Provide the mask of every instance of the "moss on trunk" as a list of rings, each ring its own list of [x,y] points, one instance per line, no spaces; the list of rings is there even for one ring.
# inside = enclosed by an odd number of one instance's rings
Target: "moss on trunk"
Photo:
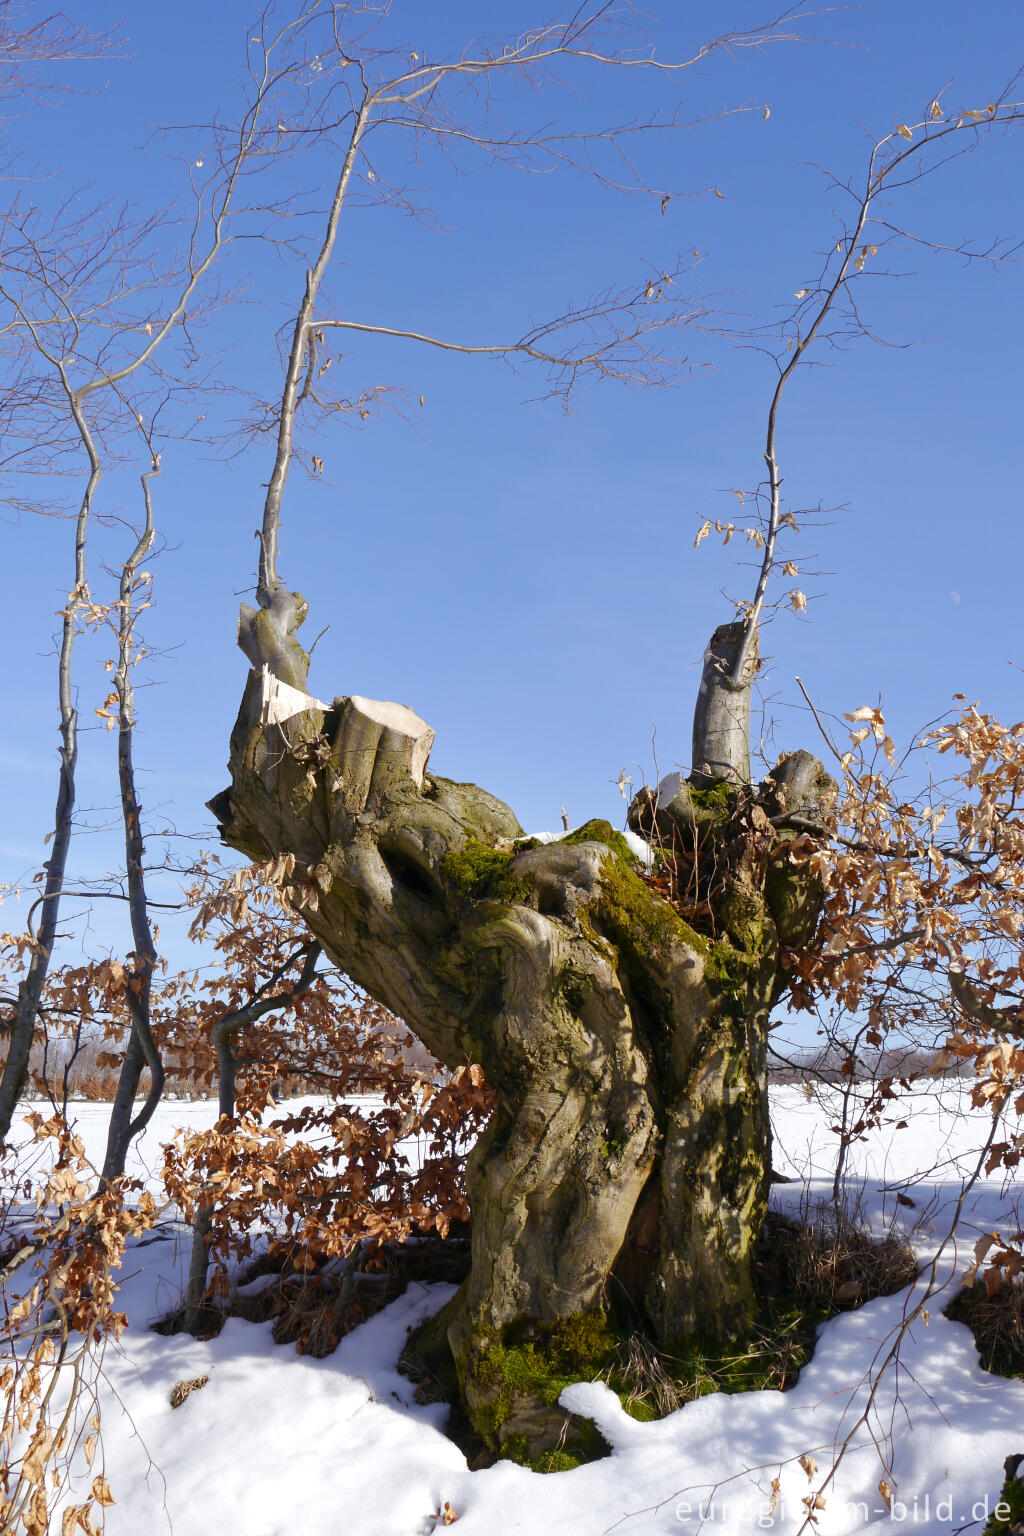
[[[567,1432],[555,1387],[584,1370],[586,1349],[607,1343],[610,1311],[669,1347],[689,1339],[728,1341],[741,1337],[753,1319],[752,1254],[764,1215],[771,1164],[764,1066],[769,1011],[785,983],[778,956],[798,924],[813,926],[819,894],[787,862],[782,836],[748,789],[711,785],[678,800],[714,855],[697,867],[699,921],[651,888],[622,834],[596,819],[553,844],[524,844],[513,812],[478,787],[424,775],[426,726],[407,710],[344,698],[326,710],[291,693],[284,703],[265,674],[253,673],[232,738],[232,788],[213,803],[225,840],[255,857],[293,854],[297,891],[317,889],[305,913],[311,930],[354,981],[404,1019],[438,1058],[452,1066],[481,1062],[497,1095],[497,1112],[469,1159],[467,1178],[473,1217],[471,1274],[423,1345],[428,1354],[448,1345],[470,1420],[485,1442],[529,1459],[559,1443]]]

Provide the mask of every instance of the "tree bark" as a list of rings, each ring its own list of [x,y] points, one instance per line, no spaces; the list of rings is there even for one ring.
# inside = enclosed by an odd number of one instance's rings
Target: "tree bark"
[[[708,790],[679,784],[659,811],[654,791],[637,798],[630,819],[647,834],[673,809],[697,870],[693,921],[645,882],[625,839],[604,821],[591,821],[554,844],[531,845],[508,807],[479,788],[427,774],[431,729],[404,706],[340,697],[330,707],[279,683],[267,669],[251,673],[231,743],[231,787],[211,803],[225,841],[255,858],[294,854],[294,892],[308,894],[305,919],[326,950],[356,983],[401,1017],[439,1059],[452,1067],[479,1061],[497,1095],[497,1112],[470,1157],[467,1176],[472,1215],[472,1273],[440,1322],[474,1429],[496,1450],[514,1437],[532,1451],[558,1438],[567,1416],[503,1370],[514,1340],[543,1340],[587,1317],[614,1313],[627,1328],[645,1327],[663,1347],[741,1337],[755,1318],[752,1255],[766,1207],[771,1157],[764,1064],[769,1012],[786,985],[785,950],[809,937],[819,914],[819,891],[788,859],[786,827],[772,822],[780,791],[719,782]]]
[[[72,666],[79,612],[88,591],[86,580],[86,537],[93,498],[101,477],[100,462],[79,403],[69,394],[72,411],[89,458],[90,472],[76,519],[74,564],[75,580],[64,609],[58,664],[58,697],[60,713],[60,763],[51,852],[45,863],[45,879],[38,928],[33,935],[35,945],[19,988],[14,1009],[4,1028],[9,1034],[7,1055],[0,1078],[0,1146],[5,1144],[28,1074],[32,1046],[58,928],[60,908],[73,829],[76,788],[78,712],[74,700]]]
[[[301,646],[296,634],[308,614],[308,606],[301,593],[287,591],[278,583],[272,590],[259,589],[259,609],[244,603],[240,606],[237,639],[240,648],[255,668],[269,667],[273,674],[296,689],[305,689],[310,656]]]
[[[755,627],[751,640],[745,641],[743,621],[736,621],[717,627],[705,652],[703,670],[694,716],[692,738],[692,782],[704,786],[723,781],[734,784],[745,784],[750,782],[750,693],[758,665],[758,633]]]
[[[126,984],[126,998],[131,1021],[131,1033],[123,1059],[108,1129],[108,1139],[101,1176],[101,1188],[124,1174],[128,1148],[151,1120],[163,1093],[165,1077],[162,1060],[151,1030],[152,977],[158,960],[150,914],[144,867],[145,849],[133,756],[134,732],[136,721],[133,679],[136,576],[152,546],[154,531],[150,482],[159,472],[159,461],[154,459],[151,469],[141,476],[146,520],[133,551],[122,567],[119,586],[118,661],[114,679],[118,702],[118,768],[120,799],[125,840],[125,868],[133,943],[132,968]],[[134,1115],[134,1102],[142,1071],[148,1065],[151,1081],[143,1107]]]

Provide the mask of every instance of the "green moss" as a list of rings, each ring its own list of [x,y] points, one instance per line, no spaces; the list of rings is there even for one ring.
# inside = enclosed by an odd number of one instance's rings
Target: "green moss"
[[[705,975],[725,994],[735,996],[745,991],[762,962],[767,935],[764,904],[755,896],[738,889],[730,893],[728,904],[720,916],[726,933],[714,943],[693,929],[667,901],[650,889],[637,872],[637,862],[624,837],[605,820],[591,820],[559,841],[566,843],[603,842],[617,857],[605,866],[598,915],[601,931],[618,949],[626,970],[640,983],[649,981],[649,956],[668,953],[674,946],[682,944],[705,957]],[[723,820],[729,817],[736,792],[725,783],[691,792],[701,807],[719,810]]]
[[[720,923],[738,950],[747,955],[759,957],[763,952],[766,941],[766,917],[764,900],[759,894],[736,883],[728,891],[718,913]]]
[[[624,835],[619,831],[613,829],[608,821],[603,819],[593,819],[560,838],[559,842],[569,845],[574,845],[586,842],[601,842],[611,849],[631,869],[636,866],[637,860]]]
[[[521,1465],[529,1465],[530,1457],[529,1443],[525,1434],[510,1434],[503,1441],[502,1449],[505,1459],[511,1460]]]
[[[608,939],[617,946],[627,970],[640,979],[647,979],[651,956],[667,954],[675,946],[682,945],[707,957],[711,951],[708,942],[683,920],[670,904],[651,890],[621,857],[605,865],[598,911],[601,926]]]
[[[998,1518],[994,1510],[985,1528],[983,1536],[1010,1536],[1013,1531],[1021,1529],[1018,1523],[1024,1521],[1024,1483],[1016,1478],[1007,1478],[1003,1486],[996,1508],[1008,1511],[1005,1518]]]
[[[532,1455],[526,1435],[511,1435],[506,1438],[502,1445],[502,1457],[542,1474],[571,1470],[594,1458],[560,1448],[550,1449]]]
[[[460,849],[449,853],[442,862],[442,873],[452,884],[460,896],[468,900],[496,899],[514,904],[528,900],[532,883],[526,878],[519,878],[510,870],[514,854],[472,839]]]
[[[536,1471],[540,1473],[550,1473],[571,1470],[585,1463],[583,1458],[572,1454],[564,1450],[549,1450],[541,1453],[530,1461],[529,1465]]]
[[[735,786],[726,781],[719,781],[703,788],[688,787],[689,798],[693,806],[702,811],[714,813],[714,820],[719,821],[727,819],[731,814],[736,796]]]
[[[555,1407],[563,1390],[579,1380],[594,1380],[607,1370],[619,1340],[604,1312],[582,1312],[554,1321],[523,1319],[508,1327],[481,1352],[476,1363],[476,1378],[486,1386],[490,1400],[488,1407],[474,1415],[477,1431],[506,1451],[506,1443],[512,1444],[518,1437],[503,1437],[500,1430],[519,1399]],[[597,1430],[582,1420],[574,1435],[581,1445],[568,1447],[572,1455],[588,1450],[600,1455],[600,1446],[590,1443]]]
[[[578,1312],[550,1323],[524,1319],[506,1329],[502,1345],[505,1357],[505,1378],[519,1385],[529,1385],[546,1403],[554,1404],[565,1386],[582,1379],[594,1379],[607,1365],[619,1340],[605,1312]]]
[[[764,963],[769,942],[774,944],[774,937],[766,924],[764,906],[756,897],[734,889],[720,909],[719,918],[725,930],[722,936],[710,944],[705,975],[718,983],[721,992],[733,996],[743,993],[754,979]]]
[[[752,962],[751,955],[737,949],[727,936],[709,944],[706,975],[719,984],[720,990],[727,993],[738,993],[749,979]]]

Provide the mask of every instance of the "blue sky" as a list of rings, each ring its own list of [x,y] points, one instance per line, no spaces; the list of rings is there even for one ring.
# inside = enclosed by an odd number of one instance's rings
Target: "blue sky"
[[[386,384],[406,391],[411,408],[323,438],[324,479],[292,476],[282,538],[282,571],[310,600],[307,640],[329,623],[315,655],[310,687],[324,698],[352,692],[409,703],[437,729],[433,767],[501,795],[530,830],[601,815],[622,823],[619,771],[653,778],[652,730],[660,771],[688,760],[690,716],[704,643],[753,578],[712,540],[692,549],[699,521],[736,512],[729,489],[757,482],[773,365],[759,353],[695,335],[686,347],[703,368],[673,389],[634,392],[608,383],[584,391],[567,417],[555,403],[523,403],[544,390],[538,374],[375,337],[343,348],[346,388]],[[887,0],[793,21],[806,40],[716,57],[672,86],[592,72],[573,80],[576,94],[524,99],[509,110],[547,120],[596,122],[681,101],[693,117],[747,104],[751,110],[645,142],[638,155],[651,182],[713,195],[628,199],[564,172],[531,177],[464,164],[458,174],[428,155],[405,172],[441,228],[382,210],[357,210],[346,225],[330,292],[349,317],[476,342],[514,339],[531,321],[699,249],[699,287],[741,323],[764,323],[783,311],[836,238],[838,197],[821,172],[860,177],[871,140],[921,113],[940,90],[951,107],[985,105],[1024,58],[1024,13],[1014,4]],[[833,508],[792,550],[822,573],[799,581],[811,600],[806,616],[780,616],[765,633],[770,752],[818,743],[793,678],[798,672],[823,709],[841,712],[881,697],[898,736],[942,712],[958,691],[1013,719],[1021,696],[1019,465],[1024,275],[918,249],[896,260],[906,277],[863,285],[864,317],[893,347],[860,342],[793,380],[778,442],[791,505]],[[148,638],[159,649],[140,699],[139,758],[146,811],[214,844],[204,801],[224,785],[227,741],[246,672],[233,640],[239,594],[252,583],[267,446],[232,460],[169,442],[157,491],[157,520],[169,547],[158,563]],[[250,16],[246,5],[180,0],[174,9],[137,5],[124,23],[123,58],[81,67],[94,91],[23,110],[8,132],[41,175],[40,197],[88,186],[93,197],[126,196],[147,210],[180,193],[182,169],[150,130],[229,106]],[[7,810],[0,835],[0,879],[17,879],[41,860],[56,785],[53,618],[68,588],[69,526],[26,516],[2,526],[11,582],[4,630],[7,726],[0,757]],[[932,240],[1024,234],[1022,138],[995,139],[905,196],[899,217]],[[298,270],[253,247],[224,271],[249,287],[211,331],[226,375],[274,383],[276,331],[295,309]],[[114,744],[91,714],[108,689],[100,642],[80,647],[81,805],[94,825],[115,802]],[[662,57],[679,56],[725,28],[766,19],[759,5],[651,1],[651,36]],[[480,4],[394,0],[390,34],[429,56],[480,33]],[[87,875],[115,865],[118,840],[101,832],[81,839],[72,863]],[[536,19],[522,0],[487,4],[489,36]],[[97,589],[125,536],[98,529],[90,554]],[[104,481],[102,510],[132,512],[132,479],[124,472]],[[69,4],[73,18],[102,26],[124,14],[106,0]],[[97,912],[92,940],[123,948],[117,914]],[[203,155],[201,132],[173,152]]]

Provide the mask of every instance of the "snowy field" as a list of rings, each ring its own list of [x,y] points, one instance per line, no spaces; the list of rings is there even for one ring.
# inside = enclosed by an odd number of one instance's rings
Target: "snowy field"
[[[444,1303],[452,1287],[419,1285],[343,1340],[335,1354],[319,1362],[272,1343],[270,1325],[234,1319],[210,1342],[152,1334],[146,1326],[180,1299],[188,1246],[182,1227],[167,1221],[128,1251],[120,1292],[130,1326],[117,1345],[107,1345],[101,1394],[104,1469],[116,1502],[105,1511],[107,1536],[168,1532],[184,1536],[424,1536],[453,1518],[460,1536],[603,1536],[607,1533],[747,1533],[765,1530],[795,1536],[807,1516],[801,1499],[820,1484],[847,1443],[813,1530],[832,1536],[896,1528],[919,1536],[982,1531],[1002,1485],[1004,1457],[1024,1451],[1024,1385],[982,1373],[969,1331],[940,1315],[950,1292],[935,1295],[900,1343],[899,1360],[882,1374],[866,1422],[861,1419],[874,1381],[928,1275],[913,1290],[872,1302],[825,1325],[813,1360],[792,1391],[706,1396],[657,1423],[636,1423],[601,1383],[582,1383],[565,1391],[562,1404],[593,1418],[613,1449],[608,1459],[545,1477],[508,1462],[470,1473],[461,1452],[443,1434],[444,1406],[419,1406],[395,1365],[407,1333]],[[852,1189],[872,1223],[886,1227],[897,1213],[906,1220],[922,1263],[934,1262],[939,1287],[955,1282],[982,1231],[1019,1229],[1014,1190],[997,1177],[979,1179],[967,1197],[956,1241],[944,1243],[952,1211],[991,1124],[987,1116],[969,1111],[955,1086],[915,1095],[906,1131],[884,1128],[854,1150]],[[784,1209],[830,1196],[835,1145],[829,1107],[788,1086],[774,1091],[775,1167],[795,1181],[776,1186],[774,1203]],[[160,1146],[179,1126],[206,1127],[216,1119],[214,1103],[163,1105],[135,1152],[134,1165],[158,1193]],[[71,1111],[93,1161],[101,1155],[108,1106],[79,1103]],[[168,1402],[175,1383],[203,1375],[210,1381],[175,1410]],[[811,1484],[799,1458],[811,1456],[819,1466]],[[891,1511],[877,1489],[883,1473],[891,1486]],[[899,1190],[915,1204],[896,1204]]]

